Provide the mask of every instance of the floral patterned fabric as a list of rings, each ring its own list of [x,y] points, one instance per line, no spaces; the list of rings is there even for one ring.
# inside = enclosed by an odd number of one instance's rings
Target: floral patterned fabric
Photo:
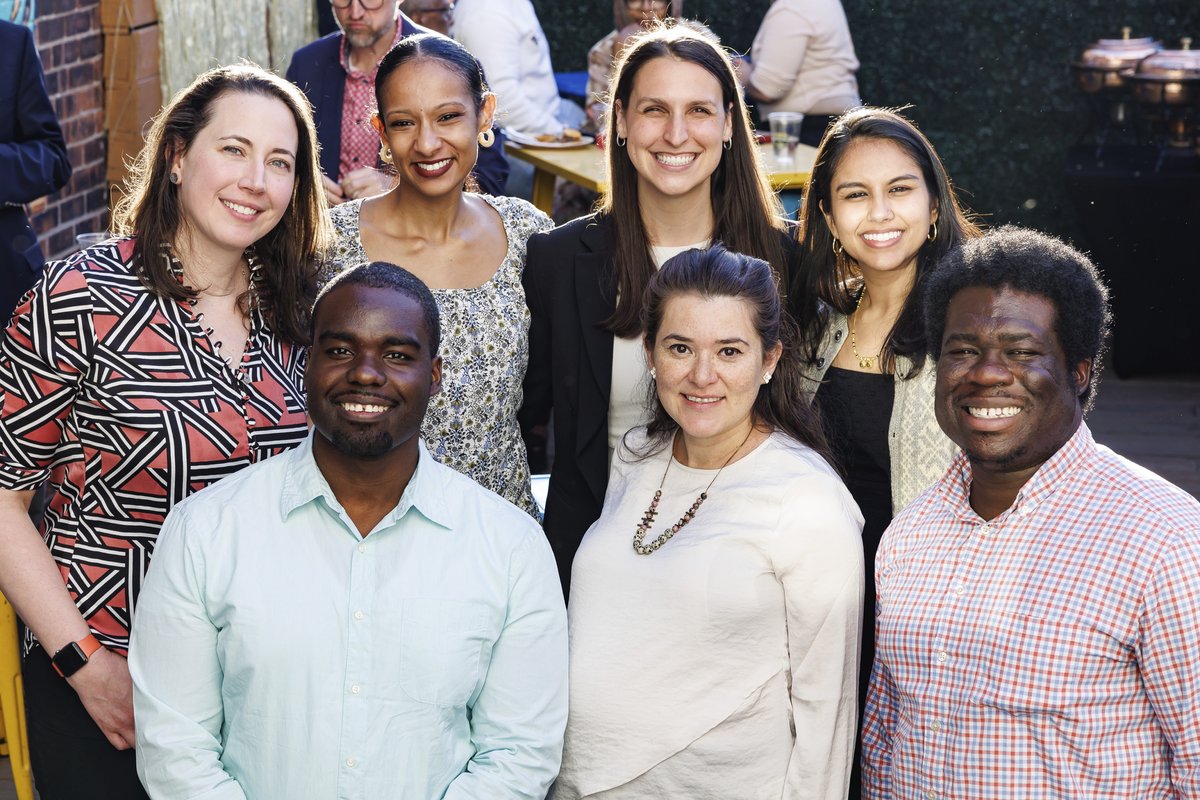
[[[500,215],[508,242],[506,256],[490,280],[475,288],[431,290],[441,314],[443,374],[441,392],[431,399],[421,434],[430,452],[439,461],[468,476],[536,517],[537,512],[530,488],[528,463],[516,416],[523,400],[522,385],[528,360],[529,315],[521,282],[526,256],[526,240],[533,234],[554,227],[550,218],[529,203],[516,198],[481,195]],[[343,270],[371,261],[362,247],[359,222],[362,200],[341,204],[330,212],[336,235],[334,251],[318,277],[322,286]]]

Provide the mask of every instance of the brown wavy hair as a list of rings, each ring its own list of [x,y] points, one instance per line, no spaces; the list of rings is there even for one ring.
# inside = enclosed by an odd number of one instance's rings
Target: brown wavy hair
[[[113,211],[114,232],[136,237],[132,262],[149,290],[161,297],[184,301],[195,296],[195,292],[180,285],[161,253],[163,246],[171,244],[185,222],[177,186],[167,179],[175,156],[187,152],[202,129],[211,121],[214,100],[228,93],[239,92],[278,99],[293,113],[299,140],[292,197],[279,223],[254,245],[263,266],[262,280],[255,284],[262,313],[268,325],[279,337],[294,344],[308,344],[310,311],[315,292],[315,278],[318,265],[332,239],[318,158],[318,146],[310,102],[295,85],[249,62],[206,71],[173,98],[152,121],[143,146],[125,183],[124,195]]]
[[[711,182],[711,198],[714,220],[713,241],[722,240],[730,249],[765,260],[780,274],[783,288],[792,285],[783,244],[786,225],[781,206],[758,159],[757,147],[747,109],[730,58],[715,37],[693,23],[664,21],[631,38],[615,65],[608,92],[614,108],[618,100],[627,109],[637,74],[647,64],[656,58],[671,58],[699,66],[714,77],[721,87],[722,101],[732,116],[732,138],[729,150],[723,150]],[[598,204],[599,214],[611,218],[612,252],[619,293],[614,314],[603,325],[616,336],[628,338],[642,332],[641,307],[644,290],[656,271],[638,199],[638,174],[624,147],[617,145],[616,113],[607,114],[607,187]]]

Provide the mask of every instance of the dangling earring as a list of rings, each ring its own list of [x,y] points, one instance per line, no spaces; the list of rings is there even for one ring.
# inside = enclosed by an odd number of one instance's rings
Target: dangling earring
[[[180,182],[180,178],[179,174],[175,172],[171,172],[169,175],[169,182],[177,186]]]
[[[381,147],[380,154],[380,160],[384,163],[391,165],[393,162],[393,154],[390,146],[385,145]]]
[[[832,250],[834,254],[840,256],[844,252],[844,248],[840,241],[837,237],[833,237]]]
[[[622,148],[626,146],[627,140],[628,139],[624,139],[618,135],[615,140],[617,146]]]
[[[723,141],[723,149],[727,150],[731,150],[732,144],[732,138]]]
[[[934,220],[931,225],[931,230],[927,237],[927,241],[932,242],[936,240],[938,233],[936,220]]]
[[[652,381],[656,380],[656,370],[654,367],[650,367],[649,372]]]
[[[489,148],[494,144],[495,136],[491,128],[480,131],[477,138],[479,145],[484,148]]]
[[[762,384],[769,384],[771,380],[772,376],[772,372],[766,372],[763,377]]]

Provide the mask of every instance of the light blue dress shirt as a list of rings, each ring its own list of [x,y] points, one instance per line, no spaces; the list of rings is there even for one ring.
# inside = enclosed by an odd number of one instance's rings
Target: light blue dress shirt
[[[314,463],[311,436],[299,448],[238,472],[179,504],[165,521],[135,615],[129,665],[133,679],[139,775],[153,798],[223,800],[378,800],[392,798],[542,798],[558,772],[567,710],[567,647],[564,604],[553,556],[542,532],[527,514],[435,460],[421,447],[418,467],[399,504],[362,538]]]

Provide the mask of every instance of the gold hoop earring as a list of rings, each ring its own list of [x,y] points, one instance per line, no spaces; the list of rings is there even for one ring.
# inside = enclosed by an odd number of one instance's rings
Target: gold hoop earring
[[[388,145],[381,146],[380,155],[380,159],[383,163],[391,165],[393,162],[393,154],[391,149]]]
[[[490,148],[493,144],[495,140],[495,136],[491,128],[480,131],[477,138],[479,145],[484,148]]]
[[[837,237],[833,237],[832,250],[834,254],[839,256],[843,254],[844,248],[840,241]]]
[[[927,237],[927,241],[932,242],[936,240],[938,235],[938,232],[936,220],[931,223],[931,230]]]

